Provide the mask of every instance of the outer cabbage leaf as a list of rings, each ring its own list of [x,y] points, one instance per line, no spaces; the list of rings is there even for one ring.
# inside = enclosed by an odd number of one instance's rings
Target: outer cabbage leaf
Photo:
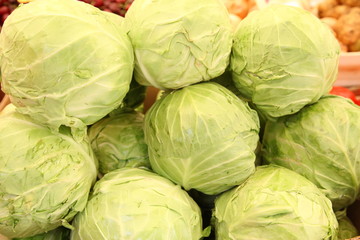
[[[145,134],[145,140],[148,145],[150,164],[154,171],[184,187],[186,190],[195,189],[209,195],[215,195],[243,182],[255,170],[255,150],[258,144],[259,120],[256,112],[250,109],[248,105],[229,90],[219,84],[211,82],[206,82],[193,85],[168,93],[155,102],[145,116],[144,130]]]
[[[220,195],[215,201],[215,207],[213,213],[213,220],[215,227],[216,240],[256,240],[260,239],[273,240],[337,240],[337,236],[338,224],[329,199],[311,182],[297,173],[282,167],[269,165],[258,167],[254,174],[248,178],[246,182],[235,188]]]
[[[74,229],[71,234],[71,240],[102,240],[125,239],[168,240],[197,240],[202,238],[202,222],[200,210],[198,206],[180,186],[174,184],[169,180],[147,170],[134,168],[121,168],[113,171],[107,174],[95,184],[93,192],[87,205],[84,211],[77,215],[73,223]]]
[[[157,1],[149,0],[138,0],[132,4],[125,16],[125,21],[129,32],[128,33],[135,51],[135,69],[134,74],[137,81],[143,85],[156,87],[160,89],[177,89],[195,83],[212,79],[222,74],[225,70],[229,63],[230,54],[232,43],[232,29],[228,13],[223,3],[218,0],[200,0],[195,3],[190,0],[175,1],[167,0],[161,0]]]
[[[18,107],[18,111],[29,115],[36,120],[56,130],[62,125],[84,130],[85,126],[95,123],[121,104],[124,97],[128,92],[133,70],[133,50],[130,42],[125,32],[114,19],[89,4],[74,0],[37,0],[16,8],[7,19],[3,26],[0,38],[2,89],[9,95],[13,104]]]
[[[278,4],[274,4],[261,10],[252,12],[239,24],[234,37],[231,59],[231,68],[235,84],[243,96],[253,102],[260,111],[269,118],[279,117],[297,112],[306,105],[315,102],[330,90],[337,77],[340,48],[338,42],[329,28],[310,12],[296,7]]]
[[[69,129],[63,127],[58,134],[54,134],[47,128],[37,124],[27,116],[14,112],[10,112],[0,116],[0,233],[8,237],[30,237],[53,229],[72,220],[75,215],[85,207],[90,189],[96,178],[97,174],[95,159],[88,142],[78,142],[73,139]]]
[[[360,146],[358,142],[360,138],[360,107],[354,104],[349,100],[339,96],[325,96],[316,103],[306,107],[296,114],[281,118],[274,122],[268,122],[266,126],[263,141],[263,157],[265,161],[283,166],[299,173],[309,179],[319,187],[332,202],[335,210],[339,210],[345,208],[355,201],[359,197],[360,183]]]

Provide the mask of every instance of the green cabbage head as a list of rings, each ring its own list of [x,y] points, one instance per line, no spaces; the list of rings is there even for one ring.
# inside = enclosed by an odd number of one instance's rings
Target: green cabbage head
[[[319,98],[328,92],[337,77],[340,48],[338,42],[329,28],[310,12],[297,7],[278,4],[273,4],[268,7],[252,12],[239,24],[234,37],[231,59],[231,68],[235,84],[244,97],[255,104],[257,109],[269,118],[273,118],[291,114],[297,112],[305,105],[316,102]]]
[[[145,140],[148,145],[150,164],[154,171],[182,186],[187,190],[194,189],[209,195],[215,195],[241,183],[254,172],[256,154],[254,153],[259,139],[259,120],[256,112],[229,90],[219,84],[211,82],[204,82],[173,91],[162,97],[154,104],[146,114],[144,126]]]
[[[12,240],[70,240],[70,229],[64,228],[65,227],[60,227],[46,233],[43,233],[32,237],[22,238],[16,238]]]
[[[330,200],[310,181],[295,172],[279,166],[266,165],[257,168],[254,174],[248,178],[246,182],[235,188],[220,195],[215,201],[215,207],[213,211],[213,220],[215,228],[216,240],[257,240],[261,239],[272,240],[337,240],[338,223],[332,208]]]
[[[118,23],[113,17],[88,4],[74,0],[36,0],[19,7],[8,17],[1,31],[0,40],[2,88],[10,97],[13,104],[17,107],[19,112],[29,115],[36,120],[57,130],[61,124],[76,129],[84,129],[86,125],[95,123],[121,104],[124,97],[128,92],[133,70],[133,51],[130,41]]]
[[[136,0],[131,6],[125,16],[126,27],[135,52],[135,78],[141,85],[152,86],[162,89],[177,89],[195,83],[212,79],[222,74],[225,70],[229,63],[232,41],[232,28],[227,10],[222,2],[218,0],[199,0],[195,2],[191,0],[171,1],[173,0]]]
[[[88,195],[97,175],[97,170],[94,157],[88,142],[78,142],[73,139],[69,128],[62,127],[59,133],[55,134],[45,127],[34,122],[30,117],[11,111],[0,116],[0,233],[10,238],[30,237],[54,229],[71,221],[76,214],[84,209],[88,199]]]
[[[101,120],[89,128],[89,137],[92,148],[99,162],[99,171],[104,174],[116,169],[124,167],[145,167],[150,168],[147,146],[144,139],[143,121],[144,117],[143,114],[134,111],[132,112],[127,112],[118,114]]]
[[[73,223],[74,229],[71,234],[71,240],[111,240],[115,239],[160,240],[197,240],[202,238],[202,221],[200,209],[193,199],[179,186],[174,184],[170,181],[154,173],[147,170],[135,168],[121,168],[106,174],[95,185],[89,201],[84,211],[77,215]]]
[[[265,162],[277,164],[295,171],[309,179],[319,187],[332,202],[333,206],[336,211],[345,208],[351,204],[359,197],[360,183],[360,147],[358,139],[360,139],[360,107],[354,104],[349,100],[339,96],[325,96],[316,103],[306,107],[296,114],[280,118],[273,122],[269,121],[266,126],[264,133],[262,155]]]

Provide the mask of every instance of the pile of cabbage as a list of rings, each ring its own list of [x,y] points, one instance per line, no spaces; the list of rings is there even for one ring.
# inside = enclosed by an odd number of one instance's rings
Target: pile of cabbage
[[[12,239],[107,240],[198,240],[203,239],[236,240],[262,239],[273,240],[341,240],[359,235],[346,211],[360,197],[360,146],[356,140],[360,138],[360,107],[344,98],[328,94],[337,77],[340,48],[330,29],[311,13],[299,8],[275,4],[251,13],[233,30],[226,7],[218,0],[181,1],[159,0],[135,0],[123,18],[76,0],[35,0],[20,6],[7,18],[0,34],[0,62],[2,90],[10,97],[12,104],[0,113],[0,234]],[[146,92],[150,87],[159,89],[161,93],[149,110],[144,107]]]

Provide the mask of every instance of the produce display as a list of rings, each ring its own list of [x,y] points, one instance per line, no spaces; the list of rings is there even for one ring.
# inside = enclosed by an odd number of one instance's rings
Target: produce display
[[[234,30],[226,3],[221,0],[180,1],[160,0],[135,0],[124,17],[110,12],[106,1],[50,0],[34,0],[17,7],[5,20],[0,36],[0,60],[1,88],[12,101],[0,114],[0,239],[77,240],[251,240],[342,240],[358,235],[346,211],[360,195],[359,161],[360,109],[355,99],[350,100],[340,96],[333,85],[337,76],[340,48],[334,34],[315,16],[302,8],[279,4],[271,4],[258,10],[252,9]],[[145,92],[150,88],[161,90],[151,106],[145,106]],[[246,1],[250,10],[251,1]]]
[[[335,35],[341,45],[342,51],[347,52],[355,52],[360,51],[360,1],[356,0],[323,0],[318,4],[317,8],[320,19],[332,28]]]

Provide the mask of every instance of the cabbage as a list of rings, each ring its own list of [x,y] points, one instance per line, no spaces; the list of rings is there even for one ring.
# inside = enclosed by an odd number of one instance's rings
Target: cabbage
[[[144,139],[143,121],[144,117],[143,114],[135,112],[128,112],[119,114],[111,117],[105,118],[90,127],[89,132],[89,140],[90,138],[92,148],[99,162],[99,171],[103,174],[122,167],[150,167],[147,146]]]
[[[329,28],[310,12],[296,7],[278,4],[273,4],[265,8],[251,13],[239,24],[235,33],[231,59],[231,68],[235,85],[244,97],[253,102],[260,111],[269,118],[274,118],[294,113],[306,105],[315,102],[330,90],[337,77],[340,48],[338,42]]]
[[[129,90],[123,100],[120,106],[116,109],[109,113],[112,115],[126,111],[141,108],[143,103],[145,99],[146,87],[141,85],[133,78],[132,77]],[[122,27],[120,28],[123,29],[127,26],[125,26],[124,18],[121,16],[110,12],[104,11],[102,12],[107,15],[114,25],[115,24]]]
[[[225,73],[218,77],[211,80],[225,87],[231,91],[238,97],[245,101],[247,101],[242,95],[237,88],[236,88],[232,78],[232,75],[230,71],[226,71]],[[267,122],[267,117],[260,111],[257,108],[253,103],[248,101],[249,106],[257,112],[259,117],[260,123],[260,140],[263,133],[263,125],[264,127],[266,120]],[[258,155],[259,159],[256,161],[260,162],[260,155]]]
[[[177,89],[195,83],[212,79],[222,74],[225,70],[229,63],[232,41],[232,28],[227,10],[221,1],[217,0],[200,0],[195,2],[190,0],[175,1],[169,0],[160,0],[156,1],[148,0],[136,0],[131,6],[125,16],[125,22],[127,26],[129,36],[135,51],[135,78],[140,84],[148,86],[153,86],[160,89]]]
[[[110,12],[106,11],[102,11],[102,13],[106,15],[109,20],[114,24],[119,26],[124,27],[123,24],[124,26],[124,17],[121,16],[117,14]]]
[[[351,204],[359,197],[360,183],[360,146],[358,140],[360,137],[360,107],[354,104],[349,100],[339,96],[325,96],[316,103],[306,107],[296,114],[281,118],[274,122],[268,122],[266,126],[263,141],[263,157],[266,162],[277,164],[296,171],[310,180],[320,188],[332,202],[335,210],[343,209]]]
[[[209,195],[215,195],[243,182],[255,170],[255,150],[258,144],[259,120],[256,112],[250,109],[245,101],[241,100],[229,90],[219,84],[211,82],[206,82],[189,86],[169,93],[156,101],[146,114],[144,126],[145,140],[148,145],[150,164],[154,171],[182,186],[187,190],[194,189]]]
[[[2,88],[9,95],[13,104],[17,107],[19,112],[29,115],[37,121],[47,125],[56,130],[62,125],[69,126],[75,130],[80,129],[84,130],[86,126],[95,123],[121,104],[124,97],[128,92],[133,70],[133,50],[129,39],[116,21],[111,17],[89,4],[74,0],[35,0],[16,9],[7,19],[2,29],[0,37]]]
[[[340,211],[335,213],[339,224],[338,239],[339,240],[343,240],[353,238],[359,235],[358,231],[351,221],[346,215],[346,211]]]
[[[12,111],[0,116],[0,233],[8,237],[30,237],[53,229],[71,220],[79,212],[83,210],[86,204],[91,186],[96,179],[97,171],[94,157],[88,142],[76,142],[72,137],[69,129],[64,127],[60,128],[60,133],[54,134],[47,128],[37,124],[27,116]]]
[[[69,240],[70,238],[70,230],[63,227],[60,227],[54,230],[31,237],[23,238],[16,238],[12,240]]]
[[[348,217],[345,217],[338,220],[339,224],[339,227],[338,240],[343,240],[347,239],[354,238],[359,234],[356,228]]]
[[[338,223],[335,215],[332,209],[330,200],[312,183],[300,175],[292,171],[282,167],[269,165],[258,167],[254,174],[248,178],[246,182],[235,188],[220,195],[215,201],[215,207],[213,213],[213,220],[215,227],[216,240],[248,240],[252,239],[281,240],[337,240]]]
[[[77,215],[73,223],[74,229],[71,234],[71,240],[101,240],[120,239],[165,240],[199,240],[202,236],[202,222],[200,209],[196,203],[191,199],[187,193],[178,186],[166,179],[156,174],[143,169],[131,168],[121,168],[113,171],[107,174],[95,184],[93,192],[84,211]]]

